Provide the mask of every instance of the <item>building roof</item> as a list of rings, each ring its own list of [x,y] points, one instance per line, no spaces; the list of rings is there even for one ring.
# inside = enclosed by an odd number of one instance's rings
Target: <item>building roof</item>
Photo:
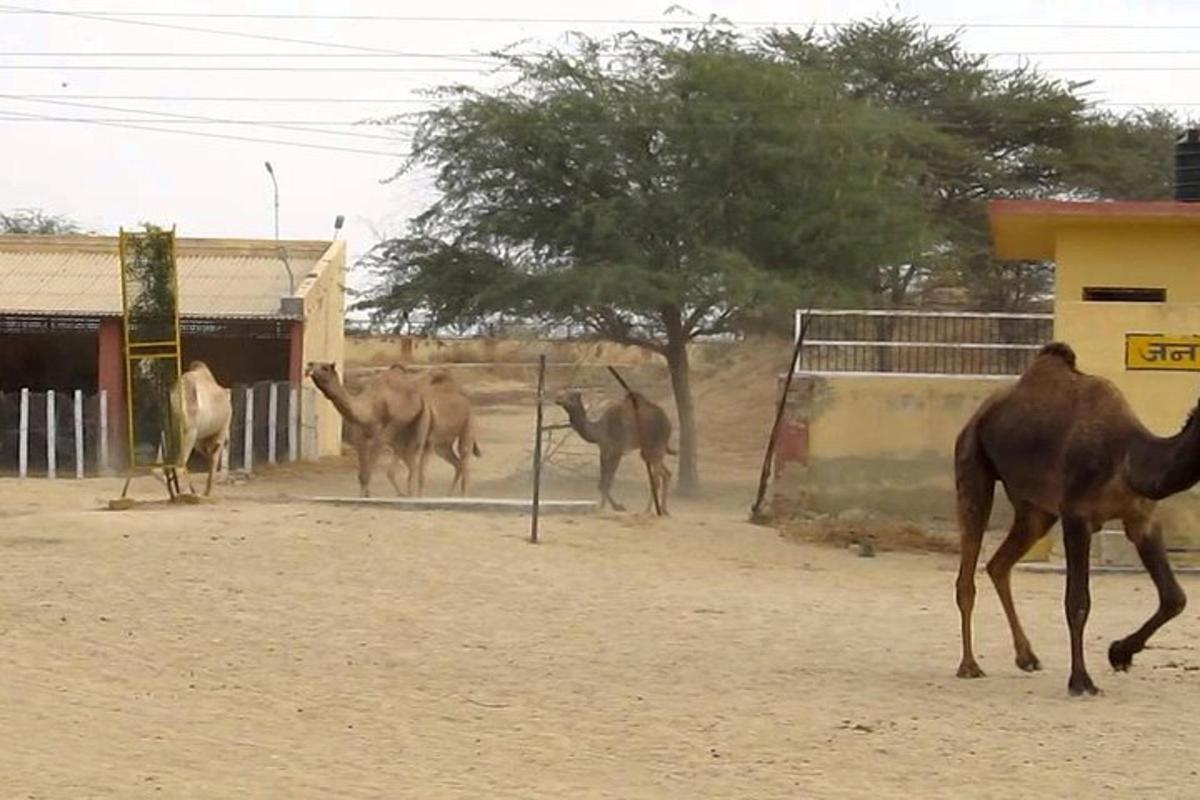
[[[297,289],[330,247],[330,242],[176,238],[176,252],[182,317],[205,319],[294,319],[296,305],[284,310],[282,300],[290,294],[288,272],[276,249],[282,246]],[[102,236],[30,236],[0,235],[0,315],[121,316],[122,310],[118,238]]]
[[[1002,259],[1050,260],[1055,257],[1056,234],[1061,228],[1100,225],[1109,227],[1122,224],[1188,226],[1200,227],[1200,204],[1169,201],[1148,201],[1126,202],[1103,201],[1005,200],[993,200],[988,202],[988,213],[995,254]]]

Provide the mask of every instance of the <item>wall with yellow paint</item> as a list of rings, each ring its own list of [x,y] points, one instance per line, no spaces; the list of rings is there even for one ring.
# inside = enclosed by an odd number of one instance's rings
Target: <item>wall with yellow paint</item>
[[[987,395],[1012,382],[1012,378],[957,377],[921,377],[882,374],[876,375],[798,375],[787,410],[791,422],[806,421],[808,430],[808,462],[785,464],[775,479],[776,507],[783,510],[800,508],[825,513],[854,508],[918,518],[954,519],[954,487],[953,446],[960,430]],[[1005,524],[1010,515],[1005,503],[999,501],[994,524]]]
[[[343,241],[335,241],[310,272],[301,279],[295,295],[302,298],[304,323],[302,363],[317,361],[336,363],[340,373],[344,373],[345,338],[344,331],[344,296],[345,246]],[[320,392],[311,392],[316,408],[315,418],[317,455],[322,456],[341,454],[342,420],[335,407]]]
[[[1055,337],[1070,344],[1077,353],[1079,369],[1110,379],[1123,391],[1135,413],[1150,430],[1159,435],[1176,434],[1200,396],[1200,373],[1129,370],[1125,369],[1125,337],[1126,333],[1200,334],[1200,228],[1190,227],[1124,223],[1105,226],[1089,225],[1065,226],[1057,231],[1056,248]],[[1193,490],[1163,503],[1160,508],[1169,543],[1176,547],[1200,546],[1200,492]],[[1083,289],[1089,286],[1110,286],[1166,289],[1166,303],[1083,302]]]

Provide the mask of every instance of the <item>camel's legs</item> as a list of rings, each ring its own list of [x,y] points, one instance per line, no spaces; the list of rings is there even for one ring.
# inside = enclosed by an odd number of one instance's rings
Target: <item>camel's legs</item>
[[[1002,605],[1012,632],[1017,664],[1024,671],[1035,671],[1041,668],[1040,662],[1034,653],[1017,615],[1011,592],[1011,569],[1020,560],[1034,543],[1043,537],[1056,521],[1056,517],[1026,503],[1014,504],[1014,520],[1007,537],[988,562],[987,569]]]
[[[360,492],[362,497],[370,497],[370,480],[375,465],[381,453],[383,444],[383,437],[376,435],[367,437],[364,443],[358,448],[359,464],[358,478],[360,485]]]
[[[959,678],[977,678],[985,676],[973,654],[972,616],[976,594],[975,575],[984,532],[991,513],[994,496],[994,478],[983,465],[976,463],[964,465],[960,463],[957,468],[957,508],[960,533],[960,566],[956,582],[956,597],[961,619],[962,657],[957,673]]]
[[[1065,608],[1071,643],[1071,671],[1068,688],[1071,695],[1096,694],[1098,690],[1087,672],[1085,665],[1083,637],[1091,603],[1089,584],[1089,562],[1092,531],[1086,519],[1073,515],[1064,515],[1062,521],[1064,545],[1067,565],[1067,582],[1065,598]]]
[[[393,457],[389,464],[386,474],[397,496],[403,497],[406,493],[401,490],[396,474],[398,465],[402,459],[401,453],[397,451],[393,453]],[[412,469],[409,465],[408,472],[408,490],[410,494],[412,490],[411,486],[413,477]]]
[[[461,476],[462,466],[461,461],[454,451],[451,442],[438,442],[433,445],[434,451],[454,469],[454,474],[448,490],[448,495],[453,495],[455,488],[458,484]]]
[[[425,479],[429,449],[423,445],[418,448],[416,453],[417,469],[416,467],[417,479],[417,497],[424,497]]]
[[[653,463],[653,457],[643,452],[642,456],[646,467],[651,498],[651,502],[655,509],[657,515],[661,516],[662,512],[660,496],[658,488],[659,484],[659,476]]]
[[[1166,622],[1181,613],[1186,604],[1186,596],[1174,576],[1167,558],[1161,529],[1157,524],[1149,525],[1141,519],[1125,521],[1126,535],[1135,544],[1143,564],[1153,580],[1158,592],[1159,606],[1149,620],[1130,636],[1112,643],[1109,650],[1109,660],[1114,669],[1122,671],[1128,670],[1132,663],[1133,656],[1144,648],[1147,640]]]
[[[214,475],[221,458],[222,451],[224,447],[224,443],[218,443],[208,455],[209,459],[209,468],[204,496],[209,496],[213,485]]]
[[[611,496],[611,487],[622,456],[621,451],[606,450],[602,448],[600,452],[601,470],[600,481],[601,508],[602,510],[606,501],[615,511],[622,512],[626,509]]]
[[[473,441],[463,437],[459,439],[460,456],[459,457],[460,462],[459,473],[459,487],[461,496],[466,496],[468,492],[469,470],[469,459],[472,457],[474,445]]]
[[[666,466],[665,462],[660,460],[658,464],[658,469],[660,477],[660,499],[662,514],[665,516],[669,516],[667,504],[668,489],[672,476],[672,471]]]

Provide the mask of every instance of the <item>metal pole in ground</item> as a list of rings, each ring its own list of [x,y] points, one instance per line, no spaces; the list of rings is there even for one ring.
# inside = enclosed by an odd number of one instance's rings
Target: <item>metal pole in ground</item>
[[[543,407],[545,379],[546,355],[539,356],[536,420],[536,427],[533,460],[533,484],[532,507],[530,542],[536,544],[539,540],[539,521],[540,489],[542,464],[543,420]]]
[[[756,498],[751,510],[751,520],[763,520],[761,510],[765,497],[777,435],[794,375],[799,361],[807,329],[813,316],[808,312],[804,313],[798,333],[782,394],[779,400],[764,458]]]

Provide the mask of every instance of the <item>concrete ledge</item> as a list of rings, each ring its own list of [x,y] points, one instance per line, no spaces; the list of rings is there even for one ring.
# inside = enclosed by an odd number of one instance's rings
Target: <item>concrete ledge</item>
[[[1036,573],[1066,574],[1066,563],[1036,562],[1023,562],[1015,565],[1015,569]],[[1131,574],[1146,575],[1146,570],[1140,566],[1123,566],[1101,565],[1092,564],[1089,569],[1090,574]],[[1177,575],[1200,575],[1200,567],[1194,566],[1179,566],[1172,563],[1172,572]]]
[[[310,502],[326,503],[338,505],[390,507],[402,510],[423,511],[431,510],[528,514],[532,512],[532,501],[528,499],[489,498],[433,497],[416,498],[398,497],[375,498],[318,496],[306,498]],[[597,505],[596,501],[570,500],[541,500],[539,506],[541,515],[567,514],[587,514],[596,512]]]

